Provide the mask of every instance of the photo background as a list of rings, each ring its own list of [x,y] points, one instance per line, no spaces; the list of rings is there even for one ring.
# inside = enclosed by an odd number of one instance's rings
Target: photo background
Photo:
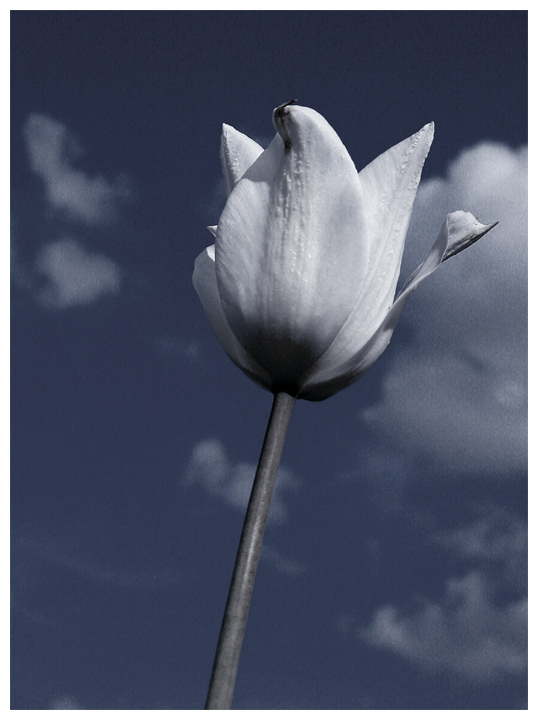
[[[292,419],[253,597],[234,698],[236,709],[521,709],[526,707],[527,488],[526,469],[527,235],[527,12],[444,12],[18,11],[11,14],[11,426],[12,709],[202,709],[204,702],[245,508],[271,405],[271,396],[250,382],[225,356],[206,320],[191,281],[194,259],[212,240],[205,226],[216,224],[226,199],[219,158],[220,128],[224,121],[266,146],[273,136],[272,108],[292,98],[322,113],[341,138],[358,168],[434,119],[437,134],[425,165],[406,245],[401,281],[426,255],[449,211],[463,209],[499,226],[476,245],[443,265],[413,296],[386,352],[358,383],[322,403],[298,402]]]

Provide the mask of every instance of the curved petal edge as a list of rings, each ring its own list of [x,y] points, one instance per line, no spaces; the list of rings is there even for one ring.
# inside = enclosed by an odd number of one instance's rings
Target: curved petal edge
[[[222,128],[221,143],[221,162],[228,196],[247,170],[259,156],[263,152],[263,148],[257,143],[246,135],[236,130],[231,126],[223,124]]]
[[[383,321],[371,338],[350,360],[336,367],[322,371],[306,382],[299,395],[300,398],[316,401],[325,399],[348,386],[360,378],[380,356],[389,344],[394,330],[411,295],[421,282],[430,275],[446,260],[472,245],[498,224],[497,222],[487,225],[480,223],[470,212],[456,211],[448,215],[436,241],[425,259],[409,277]]]
[[[393,304],[410,217],[423,166],[433,140],[434,122],[426,125],[419,131],[388,150],[374,160],[358,174],[363,207],[366,216],[371,218],[367,234],[370,239],[370,250],[368,260],[368,272],[363,288],[357,288],[357,299],[349,316],[330,346],[309,371],[309,377],[315,377],[320,369],[340,365],[365,346],[390,308]]]
[[[232,361],[254,381],[266,389],[271,389],[271,379],[269,375],[241,346],[230,327],[224,314],[217,285],[215,266],[215,246],[209,246],[196,258],[193,276],[193,284],[198,295],[204,311],[218,340]]]

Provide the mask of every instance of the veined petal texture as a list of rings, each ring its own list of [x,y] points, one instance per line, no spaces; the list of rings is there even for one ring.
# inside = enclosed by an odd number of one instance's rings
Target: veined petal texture
[[[236,130],[231,126],[223,124],[222,128],[221,143],[221,162],[228,196],[247,170],[259,156],[263,152],[263,148],[253,140],[244,134]]]
[[[417,133],[396,145],[378,157],[359,173],[361,204],[367,219],[363,224],[368,227],[370,249],[368,271],[364,283],[356,287],[356,301],[353,309],[333,343],[310,371],[307,380],[322,372],[339,365],[362,348],[369,340],[392,305],[400,269],[404,245],[412,209],[423,166],[433,140],[434,126],[431,122]]]
[[[218,287],[225,315],[236,337],[252,357],[274,377],[276,385],[298,390],[297,382],[331,344],[355,305],[358,291],[367,278],[372,248],[367,209],[363,205],[360,183],[354,164],[336,133],[316,111],[297,106],[286,108],[281,128],[287,143],[278,135],[247,171],[232,192],[219,221],[216,240],[216,263]]]

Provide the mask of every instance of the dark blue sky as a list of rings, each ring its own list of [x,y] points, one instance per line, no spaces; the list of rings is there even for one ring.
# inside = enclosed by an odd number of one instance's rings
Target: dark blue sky
[[[501,222],[485,239],[447,263],[414,294],[385,354],[360,382],[322,403],[296,403],[253,597],[234,700],[237,709],[520,709],[526,707],[526,410],[527,12],[49,12],[18,11],[11,14],[11,347],[12,709],[195,709],[203,706],[252,475],[272,401],[230,362],[212,333],[191,283],[194,259],[212,239],[205,226],[216,224],[226,198],[219,162],[220,125],[227,122],[265,146],[273,138],[272,108],[292,98],[320,112],[337,131],[358,168],[434,119],[437,133],[423,172],[404,256],[402,279],[425,257],[449,210],[470,210],[484,222]]]

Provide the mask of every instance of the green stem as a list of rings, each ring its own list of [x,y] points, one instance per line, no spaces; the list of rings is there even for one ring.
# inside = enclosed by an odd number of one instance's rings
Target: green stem
[[[283,392],[275,393],[273,405],[247,510],[225,611],[208,694],[205,709],[230,709],[233,695],[239,660],[256,573],[261,550],[265,527],[276,477],[295,400],[291,395]]]

